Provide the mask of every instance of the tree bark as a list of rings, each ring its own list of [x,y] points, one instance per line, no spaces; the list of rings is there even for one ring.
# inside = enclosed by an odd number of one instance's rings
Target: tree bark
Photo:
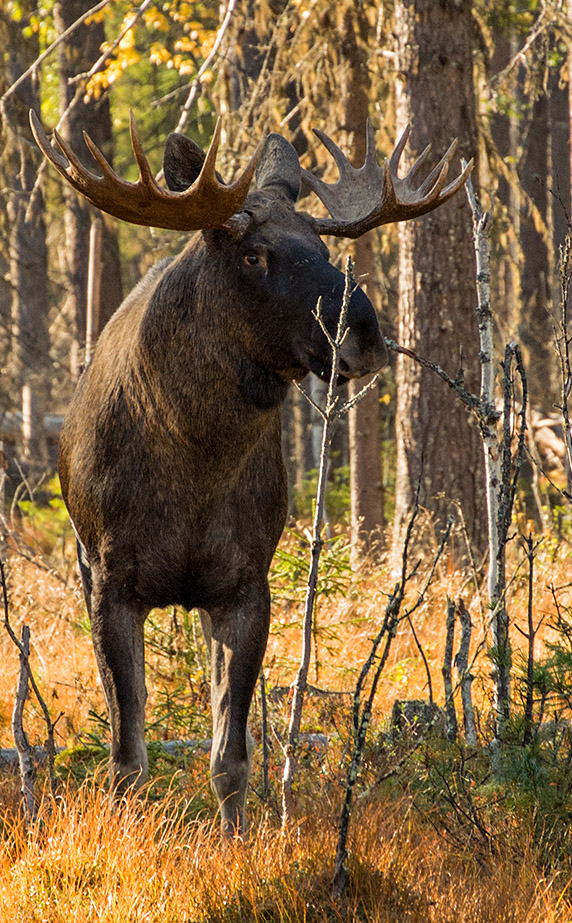
[[[529,115],[530,123],[527,130],[524,162],[519,172],[522,188],[538,211],[538,216],[544,224],[544,229],[526,207],[520,221],[520,240],[522,251],[521,297],[518,321],[518,336],[524,348],[531,402],[541,406],[547,411],[556,399],[558,392],[553,359],[552,326],[552,279],[555,271],[551,229],[552,221],[552,198],[548,188],[553,185],[550,178],[551,166],[550,119],[548,96],[543,93],[535,102]]]
[[[484,500],[482,449],[477,426],[457,399],[435,377],[400,354],[397,365],[397,459],[394,546],[398,561],[416,486],[420,481],[420,503],[432,513],[435,527],[442,528],[454,502],[461,504],[473,549],[481,553],[486,547],[486,513]],[[475,270],[470,214],[465,195],[459,194],[443,207],[415,221],[399,225],[399,275],[398,342],[425,355],[455,374],[461,356],[468,387],[478,393],[477,370],[478,339],[474,313],[476,297]],[[431,140],[435,154],[443,154],[455,136],[459,140],[458,153],[468,160],[478,152],[472,68],[472,29],[471,6],[469,0],[433,2],[429,0],[397,0],[395,8],[395,32],[397,36],[396,120],[398,137],[408,122],[413,122],[403,172]],[[459,173],[457,157],[450,172]]]
[[[358,559],[362,552],[371,552],[377,542],[378,547],[384,520],[382,471],[381,466],[382,452],[378,386],[374,386],[349,412],[350,499],[351,515],[351,543],[354,560]],[[343,11],[341,22],[341,46],[343,127],[347,135],[347,145],[350,159],[357,167],[365,161],[365,127],[369,112],[369,78],[364,43],[369,27],[363,8],[348,5]],[[368,234],[347,247],[353,259],[361,286],[375,305],[376,299],[375,271],[372,234]],[[349,384],[350,400],[367,382],[367,378]]]
[[[65,265],[67,281],[67,296],[65,310],[74,327],[75,340],[71,358],[72,377],[77,378],[82,365],[86,336],[86,323],[89,239],[93,209],[65,182],[63,192],[66,207],[64,219],[66,242]],[[83,141],[83,131],[86,131],[112,164],[112,126],[108,95],[103,95],[98,100],[81,98],[70,110],[62,126],[61,134],[84,163],[90,168],[94,165]],[[88,71],[99,55],[105,36],[103,21],[81,25],[58,49],[58,60],[60,71],[60,113],[63,114],[76,94],[79,85],[72,78]],[[99,323],[96,336],[122,301],[122,289],[118,242],[115,227],[111,219],[105,216],[103,232]],[[57,30],[60,34],[93,5],[91,0],[58,0],[54,8],[54,19]]]
[[[47,446],[44,422],[50,387],[50,370],[47,287],[48,279],[43,196],[34,186],[40,155],[32,139],[28,119],[29,108],[40,112],[39,85],[37,77],[30,77],[8,98],[4,119],[5,146],[3,153],[3,169],[7,187],[7,215],[9,223],[9,267],[12,292],[11,332],[12,374],[18,402],[25,400],[29,425],[21,446],[26,463],[40,473],[47,468]],[[25,37],[24,30],[28,19],[35,11],[35,3],[22,3],[22,18],[16,21],[9,12],[0,13],[0,38],[9,52],[6,59],[8,83],[12,84],[35,60],[39,51],[36,33]]]
[[[550,134],[552,174],[551,184],[557,197],[552,202],[553,219],[552,224],[553,239],[552,244],[556,262],[558,259],[559,247],[563,244],[568,226],[568,216],[572,214],[571,180],[572,170],[572,153],[570,145],[572,122],[572,86],[561,84],[559,71],[552,71],[549,76],[548,91],[548,98],[550,109]],[[560,297],[559,273],[555,271],[553,279],[553,304],[558,305]],[[572,80],[572,44],[569,53],[569,72]],[[572,16],[572,0],[569,12]]]

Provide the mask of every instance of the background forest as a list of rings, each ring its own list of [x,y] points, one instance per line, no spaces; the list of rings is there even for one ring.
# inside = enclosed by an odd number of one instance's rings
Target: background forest
[[[7,564],[11,622],[32,626],[32,665],[52,716],[60,755],[32,832],[23,817],[14,768],[1,770],[0,915],[7,920],[424,920],[571,920],[572,817],[572,442],[568,404],[572,380],[570,353],[572,58],[571,0],[390,0],[230,0],[226,3],[142,0],[4,0],[0,10],[0,556]],[[100,214],[57,177],[33,141],[27,116],[31,108],[93,169],[82,135],[85,130],[123,179],[137,176],[128,130],[132,108],[144,151],[157,175],[167,134],[180,130],[207,149],[218,113],[223,115],[223,138],[216,166],[229,182],[267,132],[278,131],[295,144],[302,166],[332,182],[337,174],[311,130],[325,130],[358,166],[365,157],[365,122],[372,118],[380,163],[412,123],[402,171],[431,143],[433,163],[459,138],[450,174],[458,175],[461,159],[476,159],[471,183],[489,217],[480,227],[491,274],[476,263],[472,209],[464,190],[430,216],[372,231],[355,242],[326,241],[338,266],[351,254],[358,279],[376,307],[389,348],[390,365],[336,428],[328,469],[327,526],[313,626],[313,649],[296,788],[296,821],[281,836],[278,799],[291,684],[295,673],[323,422],[300,391],[292,388],[284,408],[283,444],[290,482],[290,524],[272,567],[273,627],[252,725],[260,746],[253,781],[253,839],[247,855],[229,846],[224,856],[212,828],[213,800],[207,789],[208,666],[195,613],[155,612],[148,624],[149,731],[155,777],[144,809],[113,815],[100,792],[108,733],[74,561],[74,542],[55,476],[58,434],[68,401],[104,324],[148,268],[186,242],[181,233],[131,226]],[[1,642],[0,759],[7,761],[18,652],[6,633]],[[491,297],[494,393],[483,392],[482,306]],[[344,803],[353,811],[342,887],[330,889]],[[40,707],[30,703],[27,718],[33,744],[46,736]],[[491,480],[484,444],[503,460],[502,482]],[[303,384],[314,402],[323,406],[327,386],[313,377]],[[167,749],[165,743],[193,738],[197,751]],[[374,668],[355,697],[368,656]],[[313,195],[299,206],[319,212]],[[501,510],[491,521],[491,494]]]

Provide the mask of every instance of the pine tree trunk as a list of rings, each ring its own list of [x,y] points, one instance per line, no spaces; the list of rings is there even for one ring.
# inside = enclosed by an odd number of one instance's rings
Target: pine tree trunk
[[[431,512],[436,529],[441,527],[454,509],[453,503],[460,504],[474,550],[483,552],[486,546],[486,516],[483,485],[483,454],[478,429],[455,396],[434,376],[400,354],[397,366],[397,467],[394,536],[395,560],[399,557],[416,487],[420,482],[420,503]],[[444,206],[418,220],[399,225],[399,343],[429,357],[455,375],[462,354],[467,386],[478,393],[477,356],[479,346],[474,311],[476,298],[471,216],[465,195],[459,194]],[[455,136],[460,142],[451,172],[459,173],[459,155],[468,159],[478,153],[472,68],[472,22],[470,1],[397,0],[395,7],[398,76],[396,91],[397,136],[412,121],[412,129],[402,168],[403,172],[430,140],[436,156],[441,156]]]
[[[28,118],[29,109],[40,110],[38,77],[27,78],[8,99],[4,133],[5,147],[3,152],[4,170],[8,188],[6,196],[9,227],[9,263],[12,294],[11,338],[12,342],[12,372],[14,389],[26,417],[26,427],[22,435],[22,454],[29,467],[42,474],[47,468],[47,444],[44,423],[50,388],[50,361],[49,352],[47,255],[44,219],[44,205],[41,191],[33,189],[40,156],[32,139]],[[9,84],[13,83],[33,63],[39,52],[36,34],[24,36],[27,19],[35,10],[35,4],[23,3],[21,10],[22,16],[16,22],[10,13],[4,13],[0,19],[0,39],[10,51],[7,62]]]
[[[374,386],[349,413],[350,496],[351,510],[351,535],[352,551],[355,559],[363,551],[370,551],[381,536],[384,518],[381,462],[382,452],[378,386]],[[342,77],[341,86],[343,113],[343,125],[348,136],[347,145],[350,159],[357,167],[365,161],[365,127],[369,112],[369,83],[367,63],[364,47],[358,40],[368,34],[368,24],[363,9],[346,6],[341,23],[342,45]],[[352,255],[361,286],[375,304],[375,271],[372,233],[346,247]],[[367,379],[349,383],[349,395],[351,399],[366,383]]]
[[[572,154],[570,146],[572,123],[572,90],[568,85],[560,85],[560,73],[555,70],[549,74],[548,95],[550,110],[551,173],[551,184],[558,198],[552,201],[552,231],[553,235],[552,244],[555,262],[558,260],[559,247],[563,242],[568,228],[568,215],[572,214],[571,180],[572,172]],[[553,279],[553,303],[558,306],[560,295],[560,282],[559,273],[555,271]],[[572,78],[572,47],[569,53],[570,65],[570,75]]]
[[[524,163],[519,171],[522,188],[534,204],[544,224],[544,229],[525,208],[520,223],[520,238],[523,260],[521,280],[521,294],[518,336],[524,348],[531,405],[540,405],[547,411],[558,397],[558,390],[553,359],[552,326],[552,279],[555,270],[552,243],[552,199],[548,189],[552,184],[550,179],[551,159],[549,104],[548,95],[542,94],[534,103],[526,136]]]
[[[75,343],[71,358],[72,376],[77,378],[82,364],[86,338],[86,317],[89,239],[93,209],[65,182],[63,192],[66,207],[64,219],[66,242],[65,262],[67,281],[67,297],[65,310],[75,329]],[[84,129],[112,164],[112,129],[109,102],[107,95],[85,102],[82,83],[78,101],[72,107],[62,126],[61,134],[84,163],[92,169],[93,162],[85,147],[83,136]],[[60,75],[60,111],[62,115],[78,92],[78,84],[72,80],[77,74],[87,72],[100,55],[100,47],[105,40],[104,24],[100,21],[82,25],[58,48]],[[116,230],[111,220],[105,217],[103,235],[99,325],[98,333],[122,301],[121,273]],[[91,0],[60,0],[54,6],[54,22],[60,34],[93,5]]]

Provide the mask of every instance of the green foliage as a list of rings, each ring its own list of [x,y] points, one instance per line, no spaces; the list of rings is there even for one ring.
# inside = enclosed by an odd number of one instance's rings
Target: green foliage
[[[164,740],[194,737],[210,737],[210,725],[207,654],[197,612],[172,607],[168,610],[154,610],[147,620],[145,627],[146,648],[149,654],[147,670],[159,690],[151,712],[147,730],[152,737]]]
[[[541,5],[540,0],[527,0],[523,3],[519,0],[501,0],[501,2],[490,2],[490,0],[477,0],[475,6],[478,14],[484,18],[492,30],[508,33],[513,32],[522,38],[527,36],[540,10]]]
[[[17,508],[22,517],[22,527],[28,541],[40,549],[45,556],[53,558],[65,556],[66,552],[66,543],[73,540],[73,529],[61,493],[59,478],[55,475],[48,482],[26,499],[17,500]]]
[[[107,766],[109,759],[109,749],[110,729],[108,717],[90,708],[89,714],[90,726],[82,732],[79,741],[72,746],[68,747],[56,757],[55,766],[58,779],[72,779],[78,783],[83,782]]]
[[[285,548],[281,546],[277,549],[270,569],[269,580],[273,600],[301,603],[305,596],[307,579],[310,566],[310,533],[303,534],[294,530],[287,530],[287,534],[294,540],[294,548]],[[347,595],[351,582],[350,544],[346,535],[341,534],[325,540],[320,559],[320,568],[317,585],[317,602]]]
[[[346,465],[333,469],[326,490],[326,508],[328,516],[333,523],[346,522],[350,505],[350,467]],[[317,490],[318,476],[318,469],[311,469],[302,481],[295,498],[297,515],[303,518],[312,518],[314,510],[314,503]]]

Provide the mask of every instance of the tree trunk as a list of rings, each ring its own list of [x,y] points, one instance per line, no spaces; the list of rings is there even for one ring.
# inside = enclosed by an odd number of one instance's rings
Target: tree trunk
[[[47,466],[47,446],[44,422],[50,387],[50,369],[47,286],[48,280],[43,198],[40,191],[33,189],[40,156],[32,139],[28,119],[28,110],[32,107],[38,115],[40,110],[38,79],[34,77],[26,79],[8,99],[4,124],[5,148],[3,153],[4,171],[9,189],[7,196],[7,214],[9,222],[9,264],[12,293],[12,371],[15,388],[26,416],[26,426],[21,445],[24,458],[32,469],[43,473]],[[12,83],[33,63],[39,52],[36,33],[25,37],[24,32],[28,18],[35,10],[35,4],[26,3],[22,5],[22,17],[16,22],[8,12],[1,15],[0,22],[0,38],[10,51],[7,59],[8,83]]]
[[[377,539],[379,545],[384,518],[381,462],[382,452],[378,386],[374,386],[349,413],[350,498],[351,508],[351,542],[354,561],[363,552],[371,552]],[[365,161],[365,127],[369,112],[369,82],[366,56],[363,41],[368,34],[369,26],[364,11],[358,7],[347,6],[343,12],[341,23],[341,59],[342,73],[341,88],[344,128],[347,135],[347,145],[350,159],[357,167]],[[353,258],[360,284],[375,305],[375,271],[372,234],[368,234],[347,247]],[[350,399],[366,384],[367,380],[350,382],[349,393]]]
[[[474,551],[483,552],[486,546],[486,513],[484,500],[482,447],[478,429],[454,394],[434,376],[400,354],[397,365],[397,447],[396,510],[394,528],[395,562],[399,558],[415,490],[420,483],[420,503],[430,511],[437,530],[454,510],[452,504],[460,504]],[[458,194],[450,203],[419,219],[399,225],[399,343],[429,357],[455,375],[461,352],[467,385],[478,393],[477,364],[478,340],[474,311],[476,298],[475,270],[470,211],[464,194]],[[395,32],[397,36],[397,68],[396,103],[397,137],[411,121],[412,129],[402,168],[403,173],[430,140],[436,156],[443,154],[455,136],[459,141],[459,155],[468,159],[478,153],[472,68],[472,22],[470,1],[397,0],[395,7]],[[455,157],[451,172],[457,175],[460,161]]]
[[[564,241],[568,225],[568,217],[572,212],[571,182],[572,170],[572,152],[570,146],[572,124],[572,87],[568,85],[560,86],[560,73],[555,70],[549,74],[548,95],[550,110],[551,175],[551,184],[556,196],[552,203],[553,220],[552,225],[553,239],[552,244],[556,262],[558,258],[559,248]],[[560,274],[556,271],[553,278],[553,304],[558,305],[560,297]],[[572,46],[569,55],[570,78],[572,79]]]
[[[537,215],[543,222],[544,228],[526,207],[520,221],[520,238],[522,254],[521,296],[518,329],[518,336],[524,348],[531,405],[539,404],[547,412],[559,394],[554,372],[552,333],[552,278],[555,270],[552,242],[552,198],[548,188],[553,185],[550,178],[551,162],[549,103],[547,95],[542,94],[535,102],[529,115],[530,121],[526,136],[524,163],[519,171],[522,188],[537,209]]]
[[[61,134],[84,163],[92,169],[93,162],[85,147],[83,136],[84,129],[112,164],[112,128],[108,95],[84,101],[83,85],[72,80],[78,74],[87,72],[99,55],[105,36],[103,22],[97,21],[82,25],[58,48],[60,75],[60,111],[62,115],[80,89],[79,99],[71,108],[62,126]],[[63,193],[66,207],[64,220],[66,241],[65,265],[67,281],[67,296],[65,310],[74,327],[75,341],[71,359],[72,377],[77,378],[82,364],[86,338],[86,319],[89,241],[92,209],[69,184],[63,183]],[[115,227],[111,219],[104,217],[99,322],[95,337],[122,301],[122,290],[119,252]],[[54,8],[54,20],[59,35],[93,5],[91,0],[58,0]]]

